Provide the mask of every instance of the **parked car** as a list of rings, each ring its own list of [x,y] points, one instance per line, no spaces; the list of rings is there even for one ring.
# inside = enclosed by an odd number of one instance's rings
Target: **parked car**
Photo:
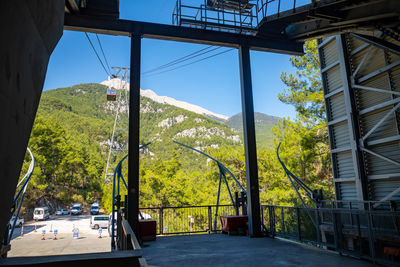
[[[61,210],[57,210],[55,214],[56,215],[68,215],[69,213],[70,212],[66,209],[59,209]]]
[[[99,212],[99,205],[98,203],[94,203],[91,205],[91,209],[90,211],[91,215],[97,215]]]
[[[24,219],[22,218],[18,218],[17,216],[17,218],[14,216],[13,215],[9,222],[8,227],[11,228],[14,223],[15,219],[16,219],[15,227],[21,227],[24,223]]]
[[[107,215],[95,215],[97,216],[92,216],[90,222],[90,226],[92,229],[107,228],[108,228],[109,224],[109,216]]]
[[[77,203],[79,204],[74,204],[71,210],[71,215],[80,215],[82,213],[81,208],[81,204]]]
[[[39,208],[35,208],[34,213],[33,219],[36,221],[41,220],[45,220],[49,218],[50,216],[49,210],[48,207],[37,207]]]

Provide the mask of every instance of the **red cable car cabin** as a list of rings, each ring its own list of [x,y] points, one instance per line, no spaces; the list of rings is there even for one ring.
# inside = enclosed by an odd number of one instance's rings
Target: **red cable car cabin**
[[[117,94],[115,89],[108,88],[107,91],[107,101],[116,101],[116,96]]]

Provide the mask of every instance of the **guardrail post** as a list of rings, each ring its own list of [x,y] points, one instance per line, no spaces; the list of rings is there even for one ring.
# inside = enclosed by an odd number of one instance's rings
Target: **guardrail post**
[[[296,212],[297,226],[298,238],[301,242],[301,221],[299,212],[299,208],[297,206],[296,208]]]
[[[318,209],[315,209],[315,220],[317,225],[316,225],[317,241],[319,243],[321,243],[321,237],[320,222],[319,212]]]
[[[275,227],[274,216],[275,212],[274,211],[274,207],[270,206],[269,207],[269,215],[270,227],[271,237],[274,238],[275,236]]]
[[[371,211],[366,211],[367,219],[368,235],[368,239],[369,245],[370,255],[374,262],[375,262],[375,248],[374,243],[373,228],[373,224]]]
[[[337,220],[337,215],[333,210],[332,208],[331,213],[332,217],[332,221],[334,233],[334,241],[335,249],[337,252],[339,247],[338,242],[338,237]]]
[[[115,243],[116,241],[116,247],[117,249],[121,249],[121,240],[123,240],[122,234],[122,230],[121,215],[119,210],[117,210],[117,237]]]
[[[159,210],[159,233],[162,234],[163,234],[163,208],[162,206]]]
[[[238,217],[239,213],[239,208],[240,204],[239,199],[238,192],[236,192],[234,193],[235,199],[235,204],[234,202],[235,206],[235,213]]]
[[[212,211],[211,206],[208,206],[208,232],[210,235],[212,228]]]

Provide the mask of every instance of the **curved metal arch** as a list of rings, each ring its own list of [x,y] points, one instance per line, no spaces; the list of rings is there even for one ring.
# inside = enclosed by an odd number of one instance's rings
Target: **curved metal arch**
[[[122,165],[123,161],[127,158],[129,154],[127,154],[120,160],[115,169],[113,177],[113,183],[112,204],[112,219],[111,223],[112,227],[111,240],[111,244],[112,248],[114,248],[115,242],[115,237],[114,233],[115,229],[115,212],[116,198],[115,191],[117,190],[117,195],[121,194],[120,193],[120,180],[122,179],[123,182],[126,189],[128,189],[127,183],[123,177],[122,170]],[[151,144],[151,142],[149,142],[140,146],[139,145],[139,150],[144,148]],[[143,219],[143,217],[139,210],[139,214]],[[116,177],[117,179],[117,189],[116,187]]]
[[[9,231],[7,240],[6,241],[6,246],[10,243],[14,230],[20,210],[21,209],[24,198],[28,184],[33,173],[33,172],[35,165],[35,159],[33,154],[29,148],[27,148],[27,150],[31,158],[31,162],[28,169],[26,173],[19,183],[17,185],[17,190],[20,186],[20,188],[15,196],[13,200],[13,204],[11,214],[10,212],[9,222],[14,215],[15,219]]]
[[[175,143],[182,146],[195,151],[209,158],[215,162],[217,163],[220,172],[219,177],[219,181],[217,198],[216,209],[215,213],[214,218],[213,230],[216,231],[218,212],[220,196],[222,179],[223,178],[225,182],[227,189],[233,205],[236,206],[237,204],[234,200],[227,180],[226,177],[225,172],[226,172],[230,175],[245,194],[247,194],[246,190],[244,188],[238,181],[234,175],[220,162],[214,158],[207,154],[199,150],[189,146],[176,141],[172,141]]]
[[[201,151],[189,146],[176,141],[172,141],[175,143],[182,146],[193,150],[209,158],[218,164],[218,167],[222,169],[222,170],[226,172],[233,178],[236,183],[241,189],[243,192],[247,194],[247,192],[244,188],[239,182],[233,174],[220,162],[214,158],[207,154]]]

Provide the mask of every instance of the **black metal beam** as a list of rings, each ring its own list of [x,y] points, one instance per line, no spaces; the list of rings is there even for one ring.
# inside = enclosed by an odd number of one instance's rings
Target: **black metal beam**
[[[129,146],[128,151],[129,155],[128,160],[128,194],[127,213],[128,221],[137,238],[139,238],[139,224],[138,220],[139,208],[139,142],[140,116],[140,78],[141,56],[141,35],[131,35],[131,42],[130,77],[129,118]]]
[[[248,214],[249,232],[250,237],[258,237],[262,235],[261,230],[260,202],[259,197],[258,169],[257,162],[257,155],[255,129],[254,112],[251,74],[250,57],[249,46],[241,45],[239,49],[239,61],[241,84],[242,113],[243,119],[244,142],[245,150],[246,167],[247,187]]]
[[[260,51],[274,52],[284,54],[299,55],[303,54],[303,43],[301,42],[279,38],[273,39],[233,33],[208,30],[152,23],[124,20],[117,19],[113,20],[74,15],[65,14],[64,27],[65,30],[79,31],[113,35],[130,36],[131,32],[144,38],[177,41],[239,48],[241,43],[246,43],[250,49]]]
[[[365,42],[373,45],[377,47],[388,51],[397,55],[400,55],[400,46],[397,45],[373,36],[369,36],[360,34],[354,34],[352,33],[353,36]]]

